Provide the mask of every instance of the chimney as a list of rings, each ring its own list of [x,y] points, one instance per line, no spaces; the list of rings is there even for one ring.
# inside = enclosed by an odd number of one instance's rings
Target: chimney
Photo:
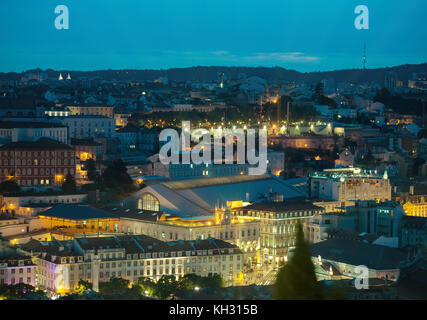
[[[409,193],[410,195],[414,195],[414,185],[410,185],[409,189]]]

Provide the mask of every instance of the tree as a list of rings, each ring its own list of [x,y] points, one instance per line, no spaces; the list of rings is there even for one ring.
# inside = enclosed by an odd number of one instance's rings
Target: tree
[[[63,184],[62,185],[62,190],[66,193],[75,193],[77,189],[76,187],[76,183],[73,177],[70,173],[68,173]]]
[[[112,277],[109,282],[101,282],[99,285],[99,289],[100,293],[105,294],[122,294],[127,292],[129,288],[129,285],[130,281],[122,278]]]
[[[151,296],[153,296],[155,293],[156,288],[156,284],[151,278],[147,277],[140,277],[137,284],[140,288],[141,291],[140,294]]]
[[[0,192],[1,194],[6,193],[20,192],[20,188],[19,186],[14,179],[9,179],[11,180],[7,180],[0,183]]]
[[[127,172],[126,164],[120,159],[114,160],[112,165],[108,166],[101,176],[101,180],[102,188],[109,188],[113,189],[118,188],[130,189],[133,184],[133,182],[131,178]]]
[[[81,279],[78,283],[78,288],[76,289],[76,293],[79,295],[83,295],[84,292],[92,289],[92,284],[89,282]]]
[[[155,295],[162,299],[165,299],[177,291],[178,286],[178,282],[176,280],[174,276],[163,275],[158,281],[156,284]]]
[[[45,297],[46,297],[46,295],[43,291],[39,290],[38,290],[34,287],[28,284],[22,283],[17,283],[19,284],[11,285],[7,285],[5,284],[0,286],[0,299],[3,298],[9,299],[12,298],[20,298],[37,299],[41,299]]]
[[[200,277],[195,274],[187,274],[185,275],[179,279],[178,287],[178,291],[191,290],[193,290],[196,286],[200,286]]]
[[[97,177],[96,164],[94,160],[92,159],[88,159],[85,163],[85,168],[87,171],[87,176],[90,181],[96,181]]]
[[[224,281],[220,274],[210,274],[206,277],[202,277],[200,285],[200,287],[206,287],[214,289],[216,289],[224,287]]]
[[[313,261],[312,263],[309,243],[304,238],[301,222],[297,225],[296,246],[292,256],[286,264],[279,270],[274,288],[274,298],[280,300],[302,300],[323,299],[323,291],[316,278]]]
[[[206,277],[199,276],[195,274],[187,274],[180,278],[178,282],[177,291],[192,290],[196,287],[203,288],[207,288],[218,289],[224,287],[224,281],[220,274],[211,274]]]

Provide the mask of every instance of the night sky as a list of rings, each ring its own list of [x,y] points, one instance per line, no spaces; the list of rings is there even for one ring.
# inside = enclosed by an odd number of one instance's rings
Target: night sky
[[[320,71],[348,68],[358,68],[362,67],[363,43],[367,44],[367,67],[372,68],[426,62],[427,50],[427,1],[423,0],[323,0],[109,0],[41,0],[1,0],[0,5],[0,72],[22,71],[39,67],[66,70],[88,70],[138,68],[164,69],[173,67],[206,66],[216,65],[227,66],[279,66],[300,71]],[[354,8],[361,4],[368,6],[370,13],[370,30],[356,30],[354,26]],[[69,8],[70,30],[57,30],[54,25],[56,15],[54,11],[57,5],[65,5]]]

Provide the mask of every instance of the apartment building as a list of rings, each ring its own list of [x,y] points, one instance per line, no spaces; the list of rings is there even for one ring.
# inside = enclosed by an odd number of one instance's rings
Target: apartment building
[[[114,116],[114,107],[112,106],[96,105],[81,105],[77,106],[67,106],[67,107],[70,111],[72,115],[78,115],[91,116],[89,115],[98,116],[104,116],[109,118],[113,118]]]
[[[54,293],[68,293],[76,289],[80,279],[93,283],[93,288],[97,291],[99,287],[99,282],[107,282],[113,277],[121,277],[128,280],[132,283],[137,281],[139,277],[148,277],[156,281],[163,275],[170,275],[178,278],[191,273],[203,276],[211,274],[220,274],[229,286],[239,275],[243,266],[243,255],[240,249],[224,241],[211,238],[204,240],[164,242],[145,235],[125,235],[110,237],[77,238],[67,241],[59,241],[55,239],[50,242],[40,242],[33,239],[19,249],[31,255],[37,266],[37,282],[39,287]]]
[[[23,141],[35,141],[41,138],[49,138],[66,144],[68,141],[68,128],[65,126],[57,123],[41,122],[36,122],[30,121],[26,122],[20,121],[0,121],[0,145],[5,144],[12,142]]]
[[[69,137],[76,139],[95,138],[99,137],[112,138],[115,133],[115,123],[114,119],[101,115],[77,115],[73,116],[63,117],[62,123],[68,127]]]
[[[121,207],[102,208],[120,218],[118,231],[123,233],[144,234],[163,241],[194,240],[204,240],[210,238],[220,239],[238,247],[245,253],[245,261],[253,261],[256,257],[259,247],[260,222],[255,220],[249,221],[235,217],[231,217],[231,211],[226,209],[217,209],[214,216],[182,217],[168,213],[126,208]]]
[[[288,254],[289,249],[295,245],[296,227],[299,222],[303,223],[307,221],[315,215],[323,213],[324,209],[302,199],[300,200],[295,199],[282,202],[275,202],[255,203],[245,207],[233,209],[233,214],[241,219],[256,220],[260,220],[260,244],[261,258],[263,262],[278,263],[285,261]]]
[[[13,142],[0,147],[0,180],[2,181],[15,178],[18,184],[22,186],[55,185],[61,185],[67,174],[75,175],[75,152],[69,145],[47,138],[41,138],[36,141],[27,141]]]
[[[11,255],[0,257],[0,285],[13,285],[21,283],[24,283],[29,285],[36,286],[36,264],[33,263],[31,257],[17,254],[11,254]]]

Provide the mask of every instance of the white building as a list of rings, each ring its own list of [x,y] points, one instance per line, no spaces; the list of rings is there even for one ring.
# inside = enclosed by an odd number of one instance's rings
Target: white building
[[[226,242],[211,238],[206,240],[165,242],[143,235],[136,236],[126,235],[127,236],[75,238],[71,241],[61,241],[41,242],[33,240],[22,246],[23,251],[32,256],[37,265],[37,279],[39,287],[53,293],[66,293],[74,291],[77,287],[80,279],[91,282],[95,291],[99,291],[99,282],[109,281],[113,277],[120,277],[128,280],[132,283],[136,282],[140,277],[148,277],[156,281],[163,275],[171,275],[177,278],[192,273],[202,276],[207,276],[211,274],[220,274],[229,286],[231,285],[240,273],[243,265],[243,254],[238,248]]]
[[[391,200],[391,185],[386,175],[381,176],[372,171],[363,171],[358,168],[345,168],[337,169],[326,169],[320,172],[315,172],[310,174],[310,193],[311,197],[333,201],[338,201],[343,202],[355,200]]]
[[[115,119],[104,116],[69,116],[63,118],[62,123],[69,127],[69,137],[79,139],[88,138],[103,137],[110,138],[114,137],[115,131]]]
[[[48,138],[59,141],[66,144],[68,143],[68,129],[66,126],[56,123],[40,122],[4,121],[0,121],[0,145],[5,144],[12,142],[25,141],[35,141],[41,138]]]
[[[15,254],[4,256],[5,257],[0,257],[0,285],[13,285],[21,283],[27,284],[36,287],[36,265],[32,261],[31,257]]]

